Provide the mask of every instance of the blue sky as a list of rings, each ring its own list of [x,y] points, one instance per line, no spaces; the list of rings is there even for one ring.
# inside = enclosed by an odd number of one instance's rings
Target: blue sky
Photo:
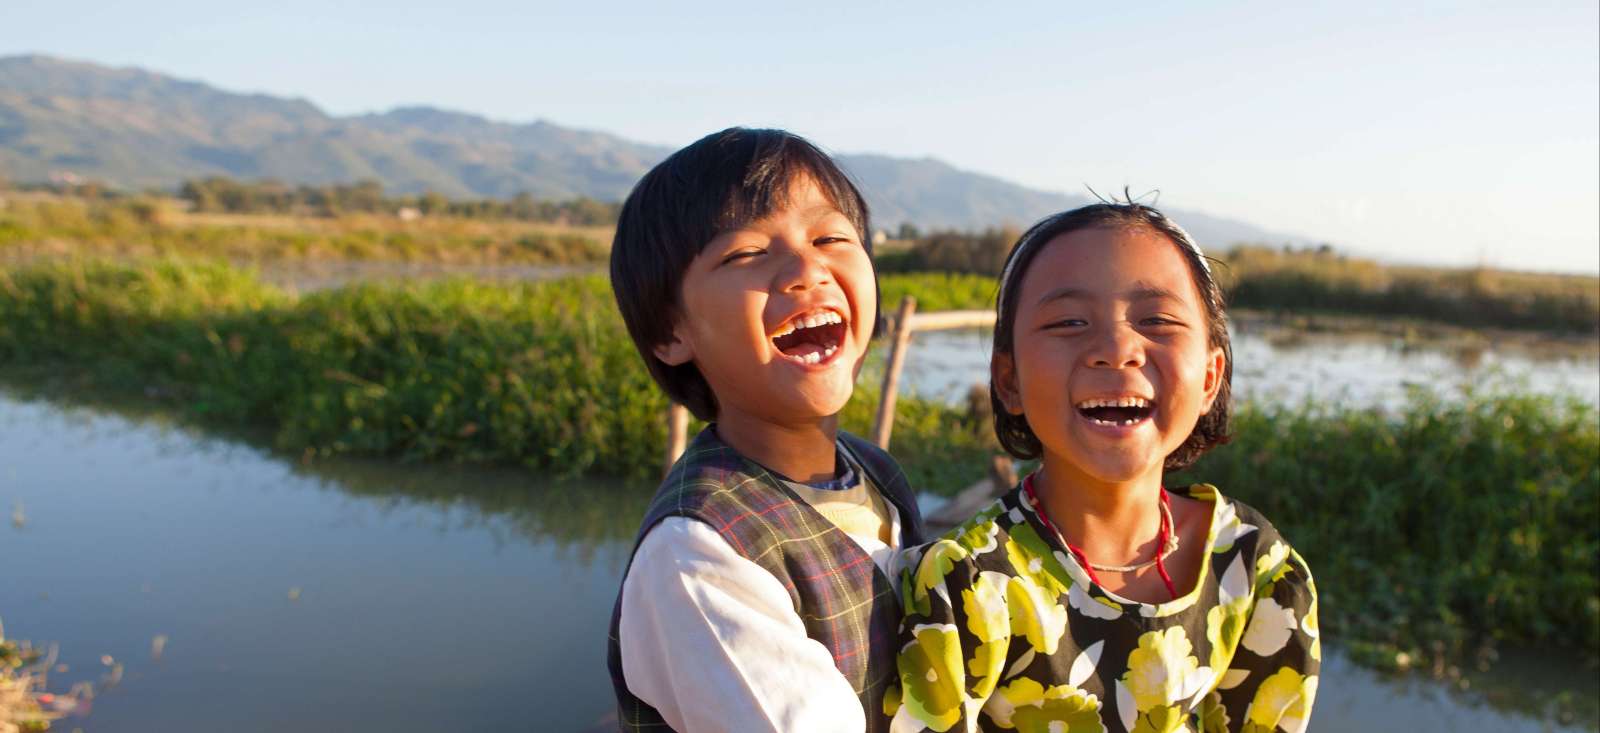
[[[1252,221],[1391,260],[1600,273],[1600,8],[1594,3],[1331,3],[1306,8],[1278,2],[1212,4],[1142,3],[1135,7],[1058,3],[959,4],[781,3],[536,3],[475,0],[373,4],[285,1],[237,6],[194,2],[123,3],[25,0],[0,10],[0,54],[39,52],[115,65],[134,65],[237,90],[305,97],[332,113],[347,114],[424,103],[511,121],[545,120],[675,146],[732,123],[792,128],[834,151],[932,157],[1050,191],[1160,189],[1163,203]]]

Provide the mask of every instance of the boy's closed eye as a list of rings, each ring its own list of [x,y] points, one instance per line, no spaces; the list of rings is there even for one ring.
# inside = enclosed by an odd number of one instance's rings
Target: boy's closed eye
[[[744,248],[725,254],[720,263],[722,265],[726,265],[738,261],[745,260],[757,257],[766,253],[766,249],[756,248]]]

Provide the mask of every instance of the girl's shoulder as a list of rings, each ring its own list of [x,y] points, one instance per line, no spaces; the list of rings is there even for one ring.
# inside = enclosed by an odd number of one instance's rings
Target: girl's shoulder
[[[927,579],[929,574],[948,575],[966,565],[970,573],[995,569],[994,564],[1004,562],[1003,553],[997,554],[1011,539],[1011,535],[1017,525],[1024,523],[1019,503],[1020,489],[1015,488],[992,502],[966,521],[924,544],[905,551],[905,560],[901,566],[916,571]]]
[[[1198,483],[1182,487],[1168,488],[1170,494],[1205,503],[1210,507],[1211,525],[1208,532],[1214,555],[1227,552],[1236,546],[1251,555],[1267,552],[1276,544],[1288,545],[1287,540],[1264,514],[1249,504],[1225,495],[1213,484]]]

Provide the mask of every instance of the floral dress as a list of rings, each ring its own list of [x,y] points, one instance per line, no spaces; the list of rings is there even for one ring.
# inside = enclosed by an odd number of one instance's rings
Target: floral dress
[[[1167,603],[1147,604],[1126,599],[1095,585],[1019,486],[942,539],[908,552],[902,586],[906,616],[901,627],[898,660],[901,688],[886,696],[886,710],[895,716],[892,731],[1007,730],[1046,733],[1282,731],[1298,733],[1306,728],[1317,687],[1321,656],[1315,586],[1305,563],[1255,509],[1224,498],[1212,485],[1197,485],[1170,492],[1212,505],[1200,582],[1187,595]]]

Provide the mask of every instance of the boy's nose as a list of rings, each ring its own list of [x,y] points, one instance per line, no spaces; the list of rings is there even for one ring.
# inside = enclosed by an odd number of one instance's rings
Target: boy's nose
[[[831,274],[818,250],[814,247],[807,246],[793,250],[791,255],[787,257],[779,276],[779,290],[784,292],[807,290],[826,283],[830,280]]]

